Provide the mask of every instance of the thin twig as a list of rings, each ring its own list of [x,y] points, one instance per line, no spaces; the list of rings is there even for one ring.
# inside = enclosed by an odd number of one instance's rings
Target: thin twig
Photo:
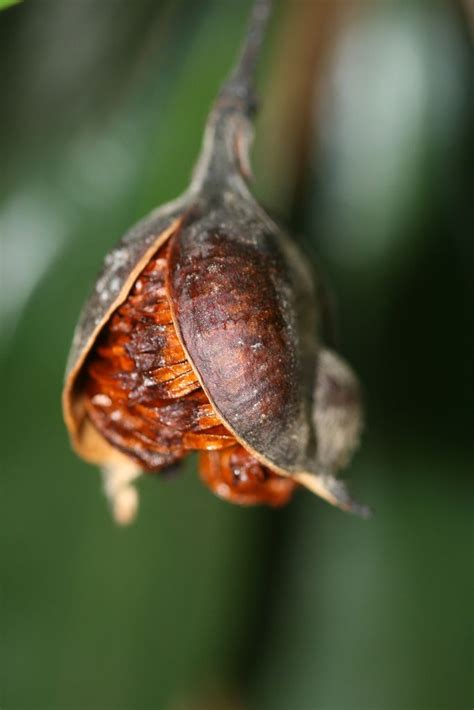
[[[201,153],[196,165],[189,191],[200,192],[206,187],[221,191],[224,184],[232,182],[234,189],[246,191],[245,182],[251,178],[249,151],[253,133],[252,122],[257,104],[255,90],[255,74],[271,9],[272,0],[255,0],[240,52],[235,66],[228,79],[222,87],[208,117]]]
[[[228,79],[224,84],[220,92],[218,102],[227,104],[235,102],[243,112],[250,116],[254,114],[256,107],[255,78],[256,68],[259,60],[272,5],[272,0],[255,0],[249,21],[248,26],[236,64]]]

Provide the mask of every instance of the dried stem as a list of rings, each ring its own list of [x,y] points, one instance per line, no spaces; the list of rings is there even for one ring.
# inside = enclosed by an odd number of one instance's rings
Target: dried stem
[[[207,121],[202,150],[194,174],[190,191],[200,193],[203,189],[221,191],[225,185],[230,186],[235,190],[246,191],[245,181],[251,176],[249,150],[252,138],[252,120],[256,110],[255,74],[271,9],[272,0],[255,0],[248,26],[237,62],[229,78],[224,84],[210,113]]]
[[[246,35],[243,41],[240,53],[233,71],[221,89],[218,100],[226,103],[235,102],[241,110],[250,117],[255,113],[257,102],[255,88],[255,74],[265,36],[267,26],[271,11],[272,0],[256,0],[249,21]]]

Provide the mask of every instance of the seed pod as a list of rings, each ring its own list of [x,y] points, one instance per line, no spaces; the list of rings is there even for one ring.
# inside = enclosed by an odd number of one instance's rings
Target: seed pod
[[[334,478],[335,471],[346,464],[358,441],[361,425],[359,386],[353,373],[339,357],[325,348],[322,338],[321,306],[308,264],[285,233],[256,202],[247,188],[252,115],[255,101],[249,84],[264,29],[266,0],[257,0],[248,40],[234,74],[224,86],[209,117],[202,150],[190,187],[180,199],[155,211],[128,232],[107,258],[94,290],[79,319],[68,364],[63,399],[64,414],[74,448],[83,458],[102,467],[106,491],[118,522],[128,522],[135,513],[138,497],[129,483],[143,471],[161,472],[180,461],[189,451],[200,451],[200,470],[202,481],[221,497],[240,504],[286,504],[296,487],[301,484],[337,506],[366,516],[368,510],[351,500],[342,483]]]

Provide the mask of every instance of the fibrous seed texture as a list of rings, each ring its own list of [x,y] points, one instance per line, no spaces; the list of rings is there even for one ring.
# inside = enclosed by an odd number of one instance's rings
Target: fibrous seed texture
[[[145,471],[158,473],[179,462],[190,452],[199,451],[199,469],[202,480],[217,495],[234,503],[252,505],[260,503],[277,506],[287,503],[298,483],[288,478],[281,477],[260,463],[239,444],[214,411],[180,342],[173,322],[166,280],[169,248],[168,243],[161,247],[137,279],[126,301],[116,310],[91,353],[86,368],[86,411],[94,426],[112,445],[137,461]]]

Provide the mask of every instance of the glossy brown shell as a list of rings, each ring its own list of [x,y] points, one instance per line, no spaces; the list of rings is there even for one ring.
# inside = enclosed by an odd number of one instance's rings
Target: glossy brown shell
[[[304,262],[281,230],[274,224],[249,195],[225,191],[211,198],[184,198],[155,212],[132,229],[106,258],[103,271],[79,321],[68,363],[63,402],[65,418],[76,450],[87,460],[102,464],[111,456],[119,456],[87,422],[81,400],[81,369],[98,335],[114,311],[126,298],[135,280],[150,258],[165,241],[171,238],[168,284],[176,329],[191,363],[215,411],[240,442],[263,463],[283,475],[315,469],[316,451],[312,417],[318,317],[311,279]]]
[[[313,382],[317,350],[316,327],[316,308],[310,280],[303,264],[294,250],[290,251],[283,234],[256,205],[229,195],[214,207],[210,206],[202,215],[178,231],[171,241],[169,263],[169,289],[175,324],[185,350],[214,409],[239,440],[266,464],[285,474],[311,469],[316,455],[314,434],[311,421]]]

